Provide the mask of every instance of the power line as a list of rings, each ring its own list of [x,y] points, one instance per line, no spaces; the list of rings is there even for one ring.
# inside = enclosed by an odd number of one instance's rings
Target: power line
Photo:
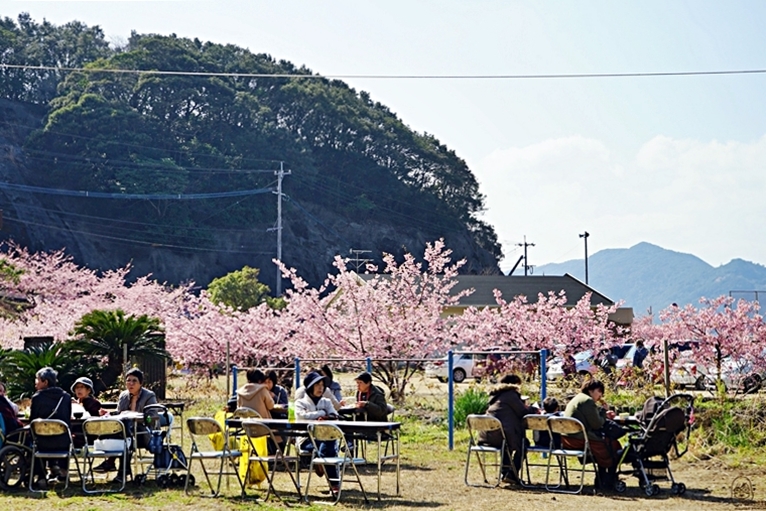
[[[462,75],[450,74],[444,75],[422,74],[372,74],[368,75],[360,74],[329,74],[325,75],[315,74],[265,73],[213,72],[180,71],[166,70],[147,70],[104,68],[63,67],[51,66],[35,66],[20,64],[0,64],[0,69],[15,69],[49,71],[149,75],[205,77],[254,78],[289,79],[397,79],[420,80],[515,80],[538,79],[572,79],[595,78],[665,77],[680,76],[707,76],[766,74],[766,69],[713,70],[691,71],[626,72],[622,73],[563,73],[541,74],[470,74]]]
[[[184,250],[204,252],[245,254],[254,255],[271,255],[271,252],[255,252],[243,250],[239,251],[213,248],[212,249],[195,246],[184,246],[131,239],[94,233],[86,231],[80,231],[56,226],[18,219],[6,216],[3,220],[39,227],[75,234],[106,239],[114,241],[147,246],[158,248],[171,248]]]
[[[64,196],[95,198],[130,200],[138,199],[145,200],[194,200],[255,195],[273,192],[273,188],[266,188],[225,192],[190,194],[136,194],[81,191],[48,188],[0,182],[0,189],[15,191]]]

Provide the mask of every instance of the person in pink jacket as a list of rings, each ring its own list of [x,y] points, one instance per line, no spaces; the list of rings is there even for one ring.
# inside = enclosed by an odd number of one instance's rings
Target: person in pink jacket
[[[266,378],[265,374],[261,371],[257,369],[249,369],[246,374],[248,383],[237,390],[237,406],[250,408],[258,412],[264,418],[271,418],[271,411],[275,405],[273,398],[265,382]]]

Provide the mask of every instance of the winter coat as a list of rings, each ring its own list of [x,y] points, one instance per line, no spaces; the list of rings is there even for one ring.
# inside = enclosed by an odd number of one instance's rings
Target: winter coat
[[[325,397],[320,398],[316,404],[304,393],[304,397],[295,401],[295,417],[299,420],[313,420],[330,417],[336,415],[336,411],[329,399]]]
[[[333,380],[327,387],[329,389],[333,396],[338,402],[342,400],[342,388],[338,382]]]
[[[275,404],[270,392],[265,384],[248,383],[237,390],[237,406],[250,408],[256,411],[264,418],[271,418],[270,411],[274,408]]]
[[[496,387],[490,391],[490,399],[487,414],[495,417],[500,420],[508,445],[512,451],[521,451],[522,443],[524,436],[523,417],[528,414],[538,414],[538,408],[525,405],[521,397],[519,385],[504,384]],[[493,446],[500,447],[502,442],[502,436],[496,431],[486,433],[481,431],[478,438],[479,441]]]
[[[384,422],[387,420],[388,410],[384,392],[378,387],[371,384],[367,396],[357,392],[357,402],[362,401],[367,401],[364,409],[366,413],[368,421],[375,421]]]
[[[329,388],[325,388],[325,390],[323,394],[323,398],[327,398],[331,403],[336,411],[341,408],[340,402],[336,399],[332,392]],[[301,399],[306,396],[306,392],[305,387],[301,386],[296,390],[295,397],[296,401]]]
[[[59,387],[50,387],[37,391],[33,396],[31,402],[30,417],[30,421],[40,418],[43,419],[55,419],[63,421],[69,426],[71,425],[71,396]],[[69,447],[72,438],[67,435],[63,434],[49,437],[38,437],[38,445],[42,451],[57,451],[61,450],[66,451]]]
[[[590,395],[580,392],[568,403],[563,415],[566,417],[572,417],[580,421],[584,426],[590,440],[601,440],[601,436],[594,431],[603,427],[606,418],[605,411],[597,405]],[[583,435],[579,434],[571,436],[580,438]]]
[[[136,412],[143,413],[144,409],[147,405],[157,404],[158,402],[155,393],[143,387],[140,390],[139,396],[136,402]],[[118,398],[117,413],[121,413],[125,411],[130,411],[131,396],[128,390],[126,390],[121,392]]]

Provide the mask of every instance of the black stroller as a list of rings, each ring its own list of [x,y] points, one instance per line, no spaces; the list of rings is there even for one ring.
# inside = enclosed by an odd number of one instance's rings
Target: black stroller
[[[171,443],[170,434],[173,419],[166,406],[157,404],[144,407],[144,424],[149,438],[147,450],[152,456],[141,460],[149,466],[144,473],[138,475],[135,480],[138,485],[146,481],[149,476],[154,475],[158,486],[163,488],[184,486],[188,469],[188,463],[181,446]],[[189,475],[189,484],[193,486],[195,482],[193,475]]]
[[[634,476],[638,479],[640,487],[644,489],[647,496],[659,495],[660,488],[654,481],[671,481],[671,494],[680,495],[686,491],[686,485],[674,481],[669,462],[669,456],[672,450],[677,458],[683,456],[688,449],[688,440],[694,418],[693,411],[693,396],[686,394],[676,394],[664,400],[649,398],[646,402],[642,411],[637,415],[641,425],[641,430],[628,436],[628,446],[619,453],[619,466],[630,464],[630,470],[619,470],[618,474]],[[626,483],[620,479],[615,486],[616,491],[623,493],[626,489]],[[682,437],[686,447],[679,447],[679,441]]]

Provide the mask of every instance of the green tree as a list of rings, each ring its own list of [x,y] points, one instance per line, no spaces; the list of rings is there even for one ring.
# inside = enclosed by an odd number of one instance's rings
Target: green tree
[[[35,391],[35,375],[38,370],[47,367],[53,367],[58,373],[59,386],[68,391],[77,377],[95,374],[98,365],[92,357],[83,357],[70,342],[59,342],[57,343],[45,343],[22,350],[6,351],[2,353],[2,377],[6,384],[8,396],[12,399],[17,400],[22,397],[30,397]]]
[[[117,309],[115,310],[94,310],[84,315],[75,325],[73,332],[75,340],[71,342],[73,349],[86,357],[97,357],[103,361],[101,369],[100,377],[106,389],[114,384],[123,372],[123,368],[126,361],[124,356],[126,352],[128,359],[133,356],[167,356],[165,349],[165,333],[159,319],[145,315],[138,316],[132,315],[126,316],[124,311]]]
[[[274,298],[270,297],[270,288],[258,280],[260,269],[246,266],[240,270],[229,273],[212,281],[207,289],[213,302],[226,305],[233,308],[245,311],[260,304],[266,302],[271,308],[282,309],[286,305],[282,297]]]

